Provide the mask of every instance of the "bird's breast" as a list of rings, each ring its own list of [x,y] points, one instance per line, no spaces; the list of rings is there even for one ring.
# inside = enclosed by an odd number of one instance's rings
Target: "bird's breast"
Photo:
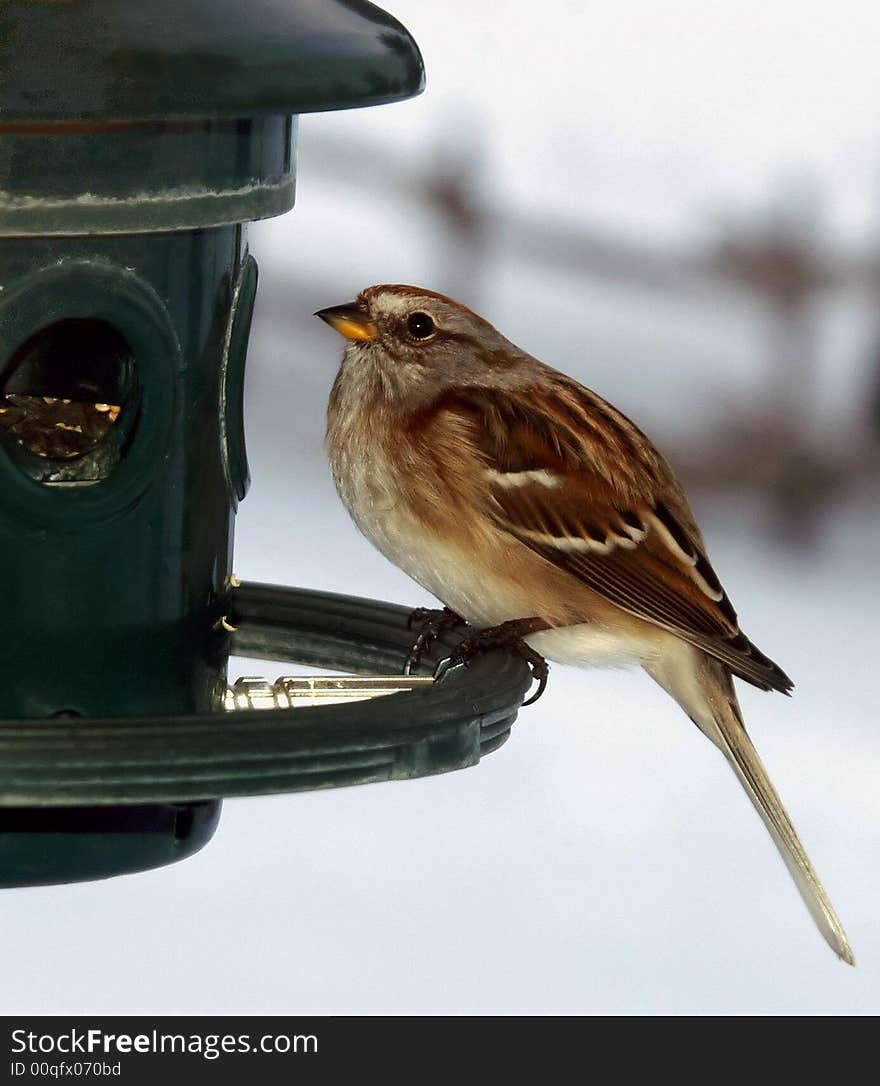
[[[548,602],[540,600],[542,584],[533,567],[546,564],[512,537],[503,535],[474,510],[467,516],[458,507],[426,515],[425,503],[414,500],[406,472],[399,458],[371,442],[369,447],[360,448],[352,441],[338,441],[331,450],[331,468],[338,493],[360,531],[395,565],[462,617],[478,627],[492,626],[514,618],[531,617]],[[437,503],[443,504],[443,495],[436,491]]]
[[[360,531],[384,556],[452,610],[477,627],[490,627],[515,618],[543,617],[555,625],[568,625],[592,618],[604,630],[604,610],[592,592],[494,524],[465,488],[464,472],[451,463],[439,471],[435,458],[420,456],[419,449],[402,444],[399,430],[351,399],[340,396],[329,419],[327,444],[333,479],[341,499]],[[607,659],[630,655],[610,634],[596,630],[589,638],[581,629],[577,649],[570,653],[569,645],[542,646],[549,655],[567,659],[573,656]]]

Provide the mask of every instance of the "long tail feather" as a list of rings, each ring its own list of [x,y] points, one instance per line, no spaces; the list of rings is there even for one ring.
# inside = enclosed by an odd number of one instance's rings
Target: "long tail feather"
[[[675,697],[698,726],[721,750],[736,774],[774,841],[802,898],[826,942],[844,962],[854,966],[854,957],[842,925],[745,728],[729,671],[724,665],[702,653],[695,654],[696,675],[692,663],[688,675],[682,674],[681,659],[675,668],[666,663],[646,667],[650,674]]]

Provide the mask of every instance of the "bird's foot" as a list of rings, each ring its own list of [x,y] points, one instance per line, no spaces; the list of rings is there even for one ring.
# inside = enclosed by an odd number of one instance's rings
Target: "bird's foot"
[[[547,660],[524,642],[520,640],[517,644],[517,650],[522,657],[529,665],[532,671],[532,679],[538,683],[537,688],[533,694],[522,703],[523,707],[530,706],[540,699],[546,688],[550,669]]]
[[[459,615],[447,607],[441,609],[417,608],[411,612],[407,624],[410,629],[419,629],[418,634],[411,648],[404,666],[404,675],[410,675],[418,666],[424,652],[445,633],[461,627],[467,627],[468,623]]]
[[[544,620],[537,618],[510,620],[496,626],[481,630],[463,639],[453,654],[439,663],[434,674],[436,680],[442,679],[450,669],[459,666],[467,666],[475,659],[489,651],[500,648],[513,649],[530,665],[533,679],[539,683],[535,694],[523,702],[523,706],[531,705],[539,699],[545,690],[549,673],[549,666],[544,658],[522,639],[528,635],[549,628],[549,624]]]

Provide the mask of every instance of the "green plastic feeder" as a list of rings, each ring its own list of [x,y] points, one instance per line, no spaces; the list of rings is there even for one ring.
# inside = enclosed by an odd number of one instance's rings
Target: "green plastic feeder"
[[[403,608],[307,591],[236,583],[231,577],[234,514],[249,485],[243,422],[244,366],[258,271],[246,243],[245,222],[286,212],[293,205],[297,114],[391,102],[417,94],[423,87],[422,59],[409,33],[386,12],[356,0],[184,0],[57,2],[6,0],[0,7],[0,543],[4,581],[4,671],[0,702],[0,885],[15,886],[100,877],[160,865],[197,851],[216,829],[221,798],[416,776],[470,766],[505,738],[530,681],[526,665],[510,654],[494,654],[436,684],[425,679],[447,640],[393,696],[318,707],[319,682],[304,700],[291,684],[263,694],[226,689],[229,652],[367,674],[400,675],[412,637]]]

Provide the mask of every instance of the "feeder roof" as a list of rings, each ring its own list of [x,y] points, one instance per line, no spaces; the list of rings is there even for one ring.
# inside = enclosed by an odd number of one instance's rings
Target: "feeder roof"
[[[0,5],[0,123],[82,122],[295,114],[383,103],[412,96],[424,88],[424,71],[418,47],[406,29],[390,15],[364,0],[38,0],[4,0]]]

